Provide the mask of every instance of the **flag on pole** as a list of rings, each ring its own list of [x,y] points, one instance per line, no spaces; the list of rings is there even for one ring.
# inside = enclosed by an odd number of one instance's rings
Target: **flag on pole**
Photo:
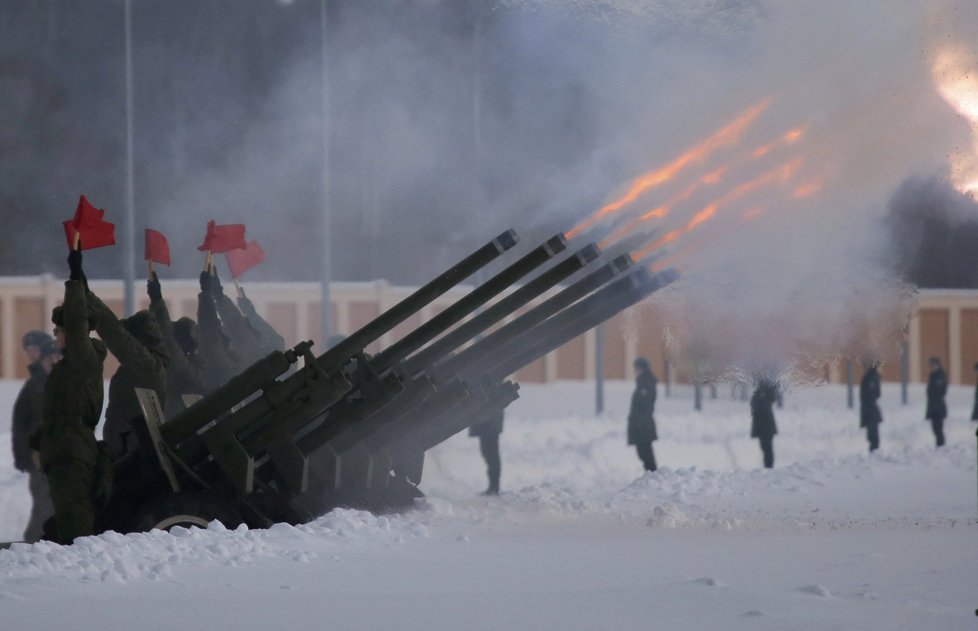
[[[171,255],[167,239],[161,232],[151,229],[145,229],[145,245],[144,256],[145,260],[167,265],[171,265]]]
[[[252,240],[242,249],[236,249],[226,252],[225,256],[233,278],[237,278],[247,271],[265,260],[265,253],[259,244],[256,240]]]
[[[198,248],[199,251],[203,251],[217,253],[223,253],[238,249],[243,249],[246,247],[245,236],[245,224],[231,224],[217,225],[214,220],[210,220],[207,225],[207,230],[204,241]]]
[[[103,220],[105,210],[96,208],[90,204],[83,194],[80,199],[73,218],[63,222],[67,242],[70,249],[74,249],[77,237],[80,241],[82,249],[86,250],[115,244],[114,224]]]

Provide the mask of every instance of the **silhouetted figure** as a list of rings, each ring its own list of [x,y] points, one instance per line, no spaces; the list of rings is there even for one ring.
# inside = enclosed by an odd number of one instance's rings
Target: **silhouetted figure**
[[[971,418],[972,421],[978,421],[978,379],[976,379],[976,385],[974,399],[974,403]],[[978,362],[974,366],[974,370],[977,376],[978,374]]]
[[[657,438],[657,432],[654,417],[654,409],[657,393],[657,380],[650,367],[648,360],[644,358],[637,358],[632,365],[636,371],[636,385],[632,395],[628,419],[627,436],[629,445],[634,445],[638,455],[647,471],[655,471],[657,467],[652,444]]]
[[[931,423],[937,447],[945,445],[945,438],[943,428],[944,421],[947,416],[947,409],[945,399],[947,388],[947,379],[939,358],[931,357],[928,362],[930,369],[926,391],[927,398],[926,417]]]
[[[871,361],[860,383],[859,393],[860,401],[860,427],[866,428],[866,433],[869,444],[869,451],[871,452],[879,448],[879,425],[883,420],[877,403],[881,393],[880,378],[876,363]]]
[[[501,459],[499,448],[499,437],[503,430],[504,414],[501,409],[497,414],[470,427],[469,432],[470,436],[478,437],[480,442],[480,450],[487,466],[488,487],[483,495],[498,495],[500,487]]]
[[[772,468],[774,461],[773,438],[777,433],[773,407],[777,400],[778,392],[778,387],[775,382],[767,378],[762,378],[757,384],[750,401],[752,422],[751,429],[751,438],[758,438],[763,455],[763,463],[765,468]]]
[[[29,520],[24,532],[23,540],[32,543],[40,539],[43,533],[43,523],[55,513],[46,479],[41,470],[34,464],[28,437],[42,424],[43,416],[44,388],[51,369],[60,357],[60,349],[52,338],[43,332],[34,330],[24,335],[22,342],[24,350],[30,360],[28,367],[30,375],[15,400],[11,422],[14,465],[17,470],[28,474],[29,489],[32,499],[32,506]]]

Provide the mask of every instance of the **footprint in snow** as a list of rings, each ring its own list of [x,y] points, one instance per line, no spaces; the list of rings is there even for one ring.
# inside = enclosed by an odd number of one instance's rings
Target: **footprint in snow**
[[[822,586],[815,584],[811,585],[798,588],[798,591],[805,593],[811,594],[826,598],[831,598],[832,596],[828,589]]]
[[[700,577],[690,582],[706,586],[715,587],[725,587],[725,584],[711,577]]]

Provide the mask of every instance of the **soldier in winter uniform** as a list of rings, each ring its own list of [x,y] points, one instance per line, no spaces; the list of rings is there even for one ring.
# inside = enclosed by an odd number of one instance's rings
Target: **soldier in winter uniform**
[[[881,392],[880,379],[876,363],[871,361],[860,383],[859,393],[860,401],[860,426],[866,429],[870,452],[879,448],[879,425],[883,419],[878,404]]]
[[[197,323],[200,343],[197,356],[201,366],[203,384],[207,392],[215,390],[247,366],[235,350],[230,340],[223,330],[216,306],[213,291],[213,275],[206,271],[200,273],[200,291],[198,296]]]
[[[148,310],[141,310],[129,317],[121,320],[92,292],[88,292],[88,302],[97,317],[97,332],[120,364],[109,383],[109,398],[103,430],[103,437],[113,458],[117,458],[138,447],[131,420],[142,417],[142,411],[133,388],[140,387],[154,390],[163,406],[166,399],[167,369],[168,358],[156,319]]]
[[[499,490],[501,467],[501,460],[499,448],[499,437],[503,430],[504,414],[501,409],[497,414],[486,420],[473,425],[469,428],[469,436],[479,437],[481,453],[487,465],[488,487],[483,495],[499,495]]]
[[[105,344],[89,335],[95,327],[95,318],[88,308],[81,250],[74,250],[69,254],[70,280],[65,283],[64,305],[55,308],[52,315],[57,342],[64,357],[53,366],[44,389],[43,422],[31,435],[28,444],[36,451],[41,469],[47,478],[55,514],[45,525],[45,536],[64,544],[70,544],[76,537],[94,534],[97,501],[104,501],[106,485],[96,478],[100,450],[93,433],[101,415],[103,402],[103,362],[107,352]]]
[[[978,421],[978,382],[976,384],[973,409],[971,415],[971,421]],[[974,366],[974,370],[977,376],[978,374],[978,362]]]
[[[168,358],[166,373],[167,381],[164,408],[167,412],[167,416],[171,417],[184,409],[183,395],[190,394],[202,395],[206,393],[203,383],[202,369],[196,355],[198,344],[197,324],[191,319],[184,317],[172,323],[166,302],[163,298],[161,286],[157,274],[153,272],[147,284],[147,289],[150,300],[150,309],[159,327]]]
[[[249,320],[223,291],[223,287],[217,274],[212,271],[210,281],[211,293],[222,325],[231,338],[232,346],[242,363],[240,367],[242,369],[261,359],[266,354],[262,342],[262,337]]]
[[[772,468],[774,461],[773,438],[777,433],[777,429],[773,409],[778,397],[778,386],[774,381],[768,378],[761,378],[757,385],[750,401],[752,421],[751,430],[751,438],[758,438],[763,455],[763,463],[765,468]]]
[[[655,471],[657,467],[652,444],[657,438],[657,432],[654,417],[654,409],[657,393],[657,380],[646,358],[637,358],[632,365],[636,371],[636,385],[632,395],[628,419],[627,434],[628,444],[635,446],[639,457],[647,471]]]
[[[259,343],[262,355],[266,355],[276,350],[285,350],[285,340],[266,320],[259,315],[253,304],[246,295],[242,287],[237,302],[238,307],[251,327],[258,335],[260,341]]]
[[[947,410],[945,399],[947,388],[947,380],[939,358],[931,357],[928,362],[930,369],[926,391],[927,402],[925,416],[931,423],[937,447],[945,445],[945,438],[943,428],[944,421],[947,416]]]
[[[32,497],[32,507],[30,517],[23,536],[24,541],[34,542],[41,538],[43,531],[43,523],[54,514],[46,479],[41,471],[34,465],[29,444],[29,436],[42,424],[43,414],[44,390],[50,370],[60,357],[60,349],[52,338],[41,331],[31,331],[23,337],[23,345],[31,361],[28,367],[30,376],[23,386],[15,401],[12,418],[12,443],[15,469],[29,475],[29,490]]]

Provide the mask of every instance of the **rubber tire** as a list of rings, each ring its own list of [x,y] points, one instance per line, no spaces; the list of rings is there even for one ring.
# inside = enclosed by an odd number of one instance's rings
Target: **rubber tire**
[[[218,520],[230,530],[243,523],[242,517],[234,507],[219,497],[207,492],[178,492],[157,497],[143,505],[137,512],[133,523],[132,532],[147,532],[153,529],[168,530],[176,526],[206,528],[211,521]]]

